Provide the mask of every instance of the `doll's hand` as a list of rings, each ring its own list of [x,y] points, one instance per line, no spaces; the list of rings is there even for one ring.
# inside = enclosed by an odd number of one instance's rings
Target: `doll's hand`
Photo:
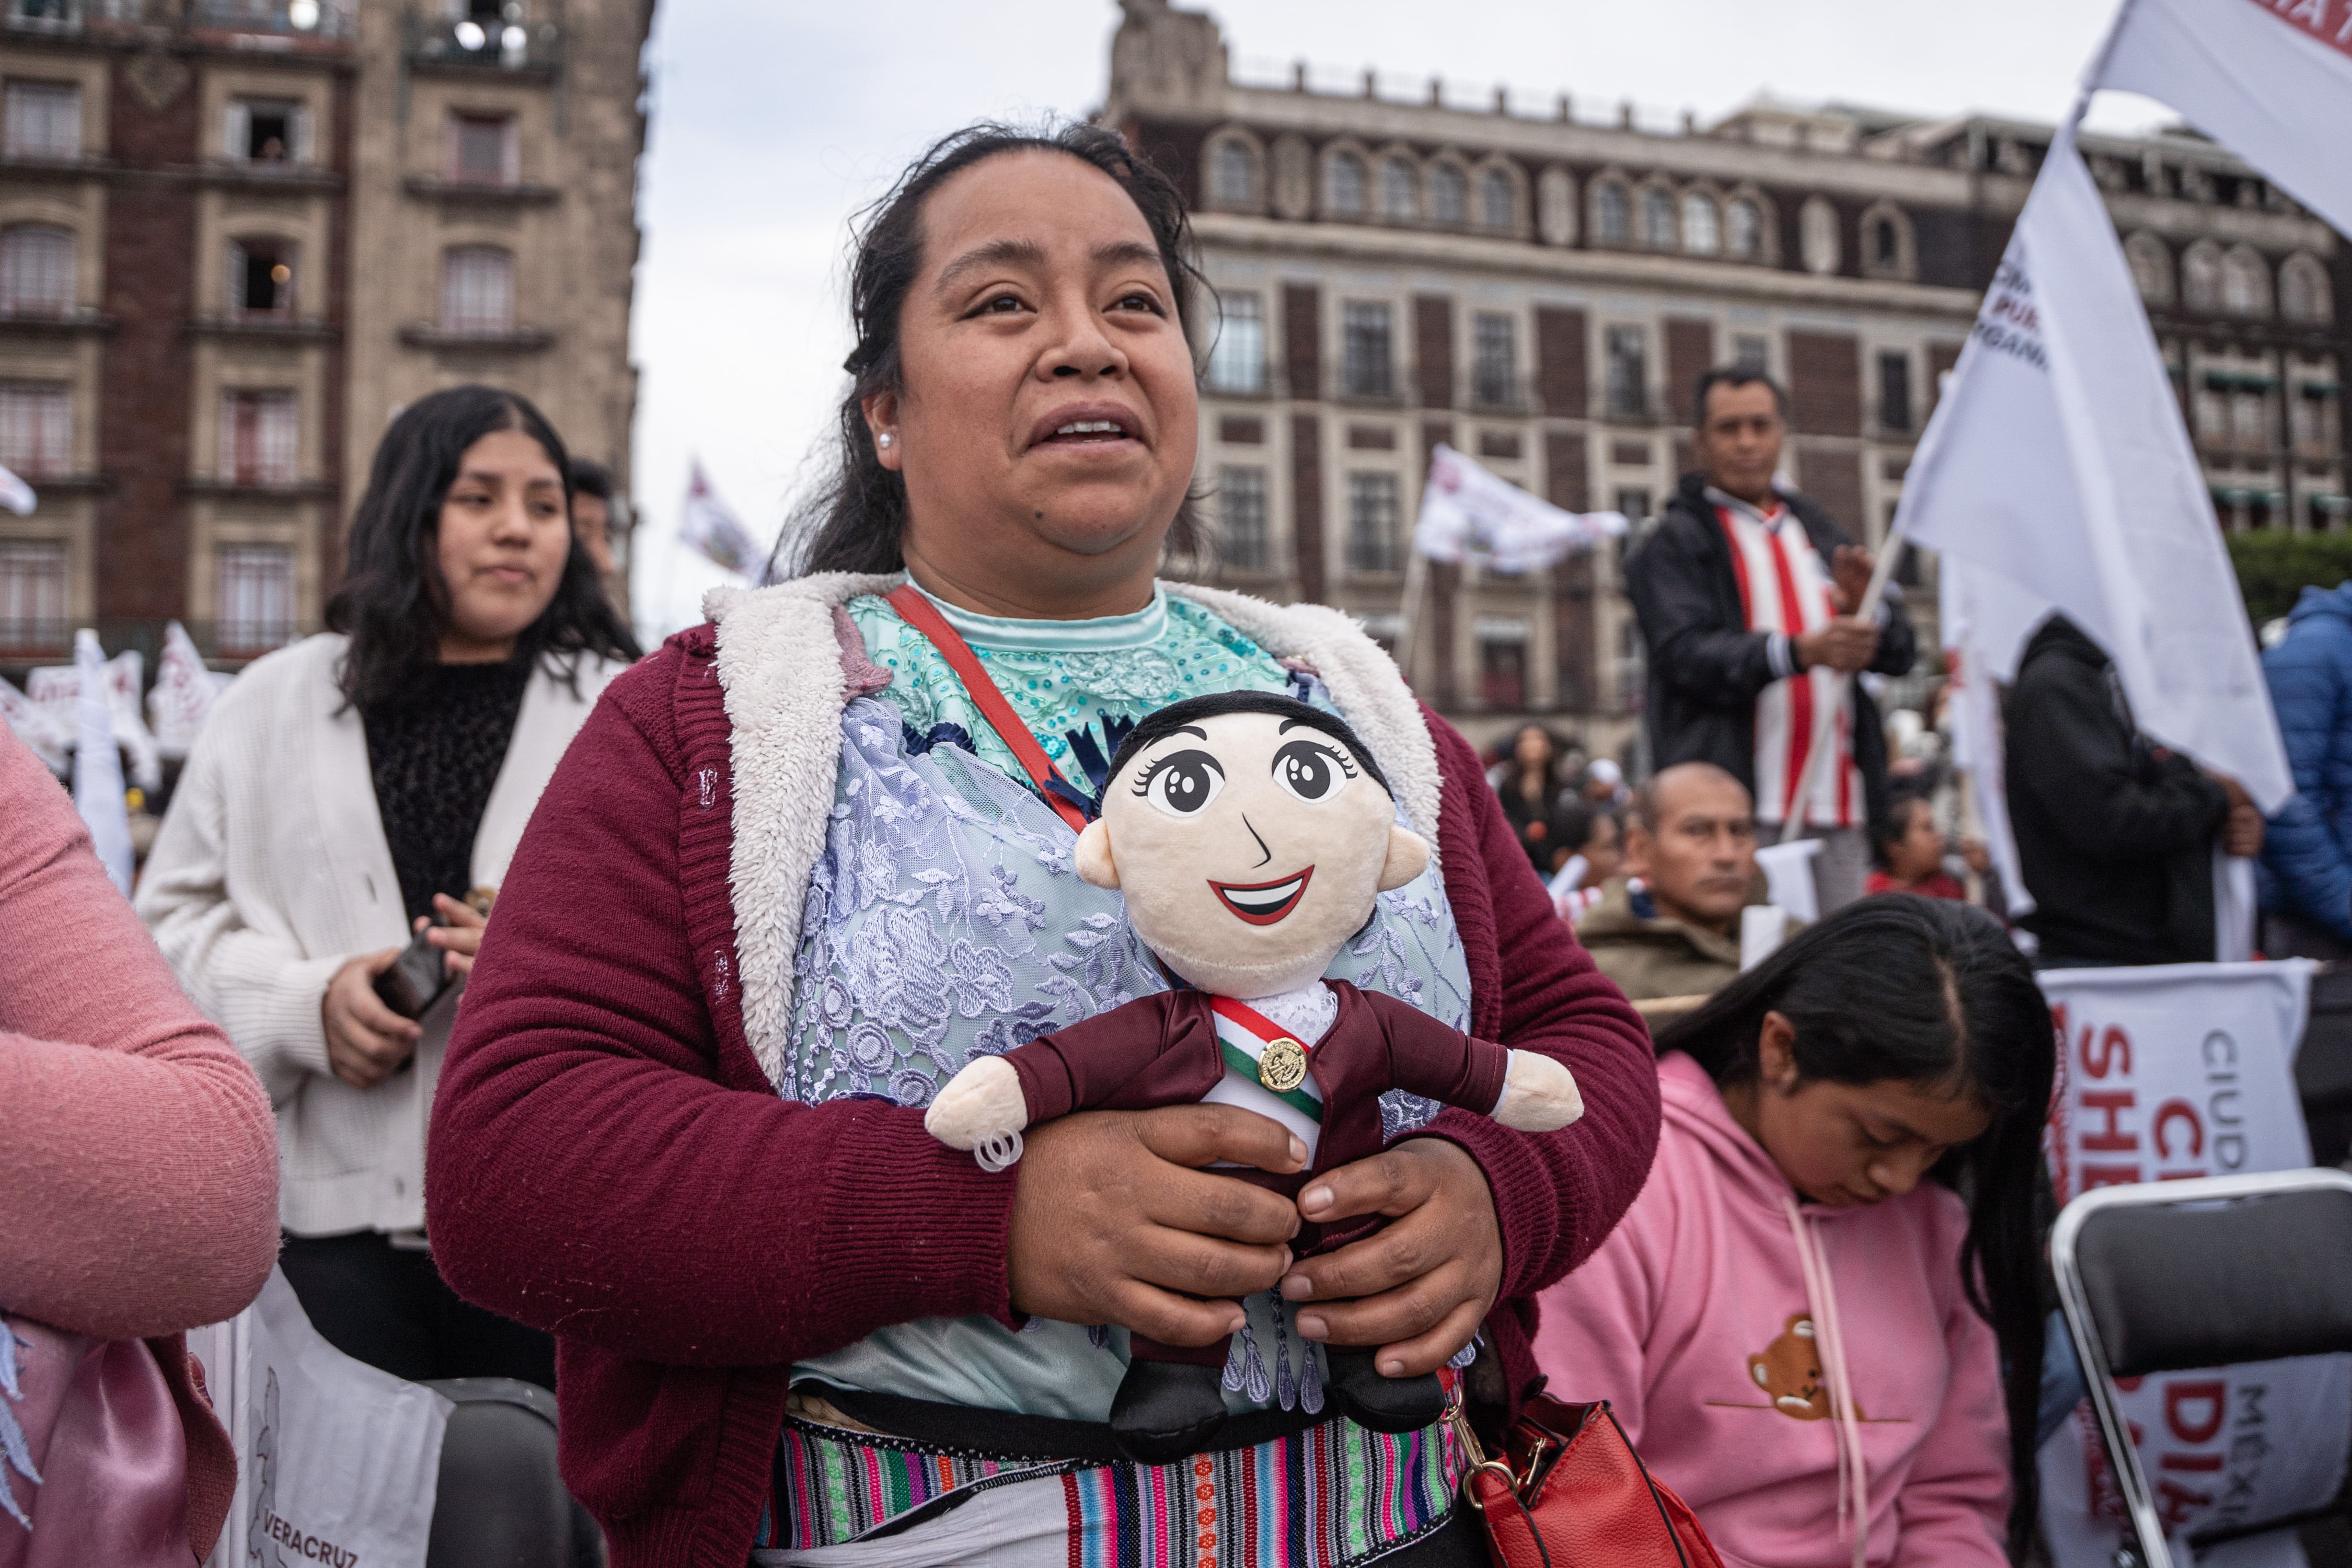
[[[925,1128],[933,1137],[953,1148],[970,1150],[1023,1130],[1028,1122],[1026,1100],[1016,1069],[999,1057],[982,1057],[962,1069],[941,1089],[925,1115]]]
[[[1554,1058],[1539,1053],[1515,1049],[1508,1053],[1505,1088],[1491,1115],[1496,1123],[1517,1131],[1549,1131],[1566,1127],[1580,1118],[1583,1109],[1580,1095],[1570,1069]]]
[[[1199,1167],[1222,1160],[1287,1174],[1306,1163],[1305,1145],[1272,1120],[1232,1107],[1198,1104],[1135,1112],[1085,1112],[1045,1121],[1027,1131],[1007,1240],[1007,1276],[1013,1307],[1032,1315],[1076,1324],[1116,1323],[1174,1345],[1203,1345],[1238,1329],[1243,1318],[1238,1298],[1272,1288],[1293,1259],[1286,1243],[1300,1227],[1296,1206],[1276,1194]]]
[[[1301,1193],[1297,1207],[1304,1217],[1322,1224],[1377,1213],[1392,1222],[1364,1240],[1303,1260],[1281,1280],[1284,1298],[1299,1306],[1294,1319],[1305,1338],[1344,1345],[1379,1345],[1376,1368],[1387,1377],[1412,1376],[1436,1370],[1470,1341],[1500,1290],[1503,1258],[1499,1226],[1484,1173],[1465,1151],[1448,1141],[1423,1138],[1402,1141],[1380,1154],[1331,1171]]]

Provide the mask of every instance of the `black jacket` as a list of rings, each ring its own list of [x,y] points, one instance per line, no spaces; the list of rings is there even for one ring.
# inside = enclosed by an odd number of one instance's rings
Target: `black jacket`
[[[1730,550],[1700,476],[1688,475],[1626,565],[1627,585],[1648,650],[1647,727],[1654,769],[1700,760],[1724,767],[1754,792],[1755,707],[1759,695],[1777,679],[1767,654],[1771,634],[1748,631]],[[1881,720],[1869,693],[1856,682],[1853,748],[1864,783],[1868,820],[1881,823],[1888,811],[1887,760]],[[1916,636],[1902,606],[1891,598],[1872,670],[1891,675],[1907,673],[1917,657]],[[1838,546],[1853,542],[1815,503],[1801,495],[1783,496],[1826,566]]]
[[[2225,791],[2183,756],[2163,752],[2136,730],[2105,651],[2071,623],[2059,616],[2045,624],[2029,644],[2004,706],[2006,793],[2024,880],[2038,907],[2020,922],[2040,939],[2042,957],[2126,965],[2211,961],[2216,953],[2211,850],[2229,810]]]

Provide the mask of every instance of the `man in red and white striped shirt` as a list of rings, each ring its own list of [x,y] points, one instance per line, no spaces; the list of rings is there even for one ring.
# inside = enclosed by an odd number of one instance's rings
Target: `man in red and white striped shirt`
[[[1654,768],[1701,760],[1724,767],[1753,790],[1760,842],[1811,837],[1823,844],[1814,866],[1823,913],[1859,896],[1868,866],[1868,824],[1885,810],[1886,757],[1876,709],[1855,673],[1904,674],[1915,661],[1917,643],[1895,592],[1872,621],[1853,616],[1874,563],[1815,504],[1777,479],[1788,426],[1785,394],[1753,370],[1717,370],[1700,378],[1695,447],[1701,472],[1685,477],[1661,520],[1627,564],[1628,587],[1650,652],[1648,724]],[[1811,769],[1805,799],[1795,799],[1815,745],[1831,752]]]

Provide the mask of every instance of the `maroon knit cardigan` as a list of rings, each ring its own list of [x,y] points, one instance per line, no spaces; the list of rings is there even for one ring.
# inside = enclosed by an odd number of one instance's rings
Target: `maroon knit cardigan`
[[[433,1115],[427,1162],[428,1220],[436,1261],[466,1299],[558,1336],[563,1474],[611,1537],[615,1568],[742,1568],[766,1500],[793,1364],[917,1317],[980,1315],[1013,1324],[1004,1264],[1017,1169],[992,1176],[925,1133],[920,1110],[861,1098],[806,1106],[780,1099],[745,1042],[730,880],[732,809],[730,742],[711,626],[684,632],[608,689],[548,786],[513,862],[450,1045]],[[1643,1024],[1559,921],[1465,741],[1431,714],[1444,780],[1438,845],[1471,982],[1474,1034],[1558,1058],[1575,1073],[1587,1110],[1569,1130],[1528,1135],[1451,1110],[1427,1130],[1467,1149],[1488,1176],[1505,1247],[1502,1298],[1487,1326],[1515,1391],[1532,1381],[1533,1294],[1588,1257],[1626,1209],[1649,1172],[1660,1120],[1654,1058]]]

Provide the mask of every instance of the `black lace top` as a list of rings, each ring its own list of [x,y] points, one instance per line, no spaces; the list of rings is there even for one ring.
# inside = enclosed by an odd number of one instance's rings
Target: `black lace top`
[[[494,664],[434,665],[420,672],[401,700],[363,706],[362,712],[374,792],[408,919],[430,915],[436,892],[461,899],[471,889],[470,865],[474,840],[508,749],[533,665],[527,659]]]

